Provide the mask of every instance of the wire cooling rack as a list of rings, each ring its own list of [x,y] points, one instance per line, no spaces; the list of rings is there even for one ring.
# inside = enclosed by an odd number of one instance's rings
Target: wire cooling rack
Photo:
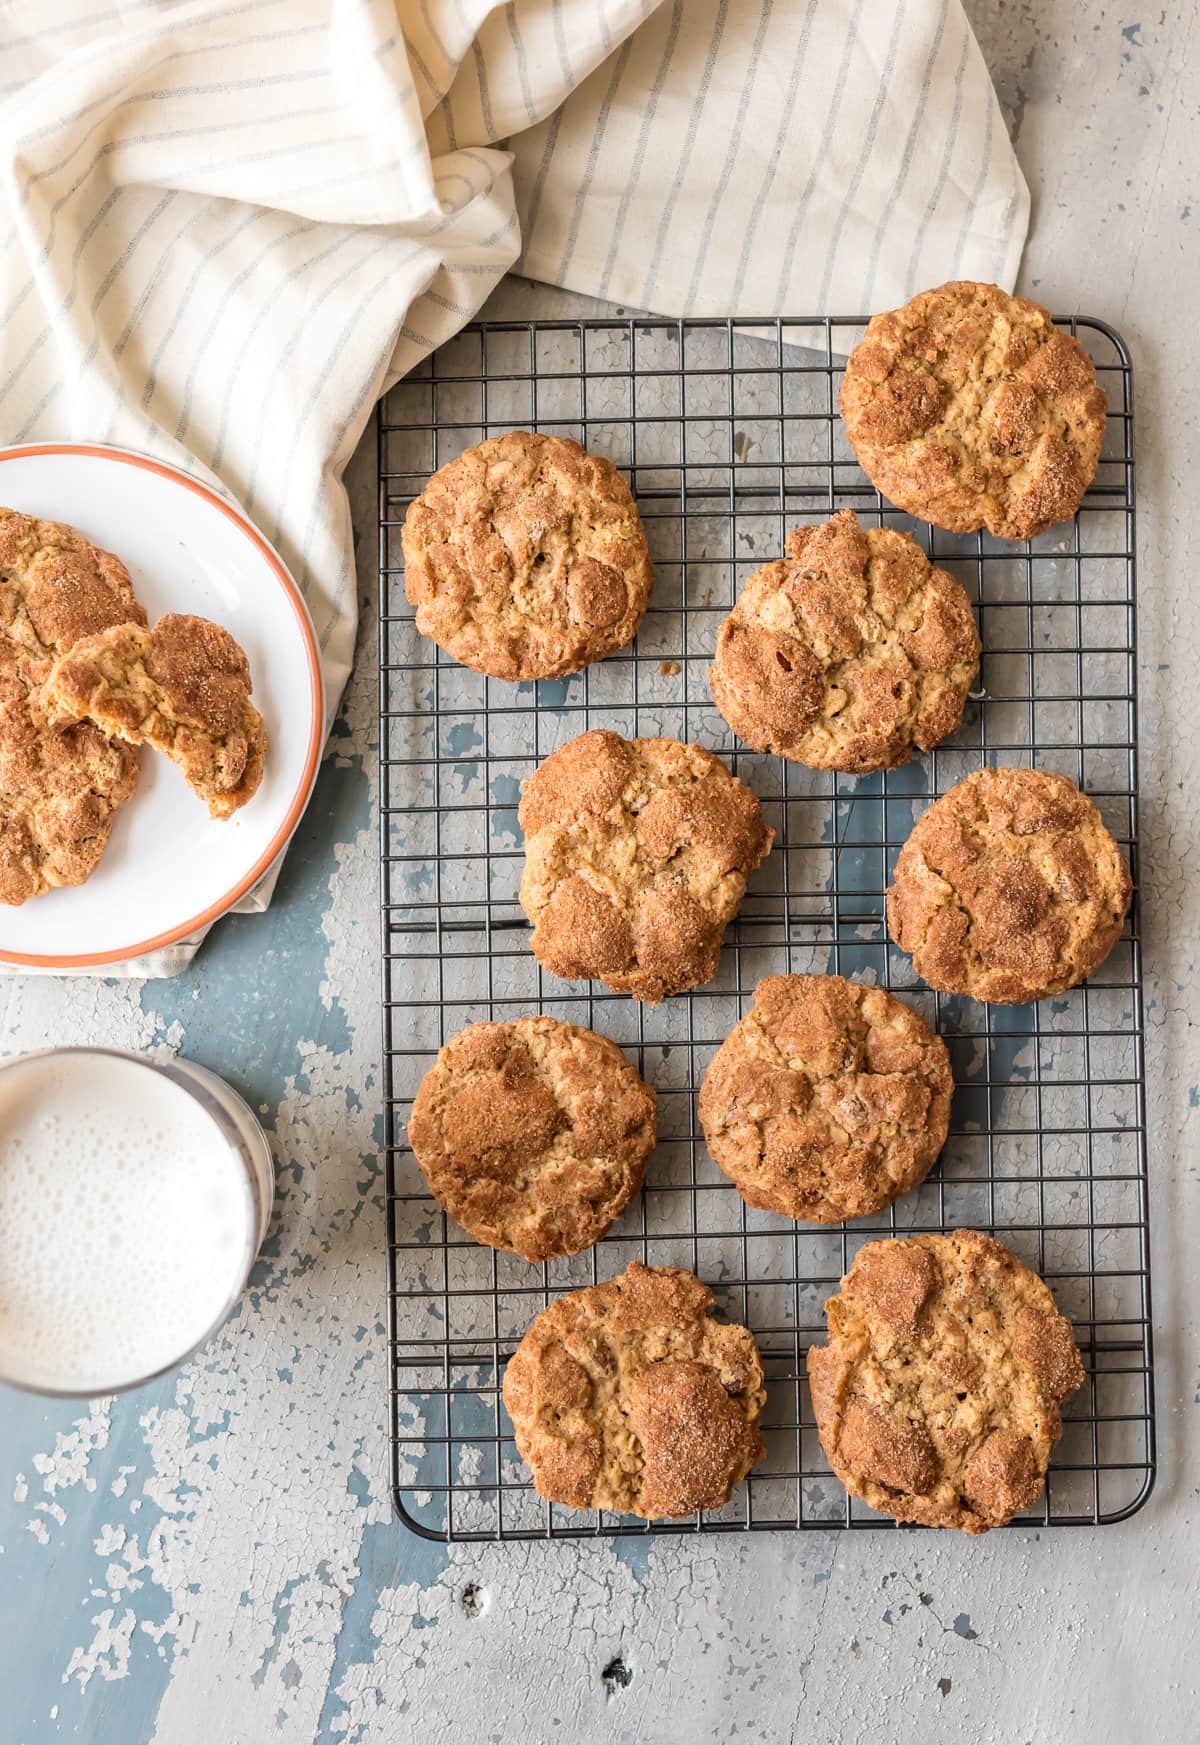
[[[562,1538],[618,1533],[890,1526],[842,1491],[818,1444],[804,1373],[805,1348],[823,1333],[822,1306],[864,1239],[967,1225],[991,1230],[1048,1279],[1080,1342],[1089,1379],[1070,1403],[1044,1497],[1025,1524],[1086,1524],[1124,1519],[1149,1497],[1154,1463],[1140,949],[1136,909],[1116,950],[1086,986],[1030,1007],[998,1008],[930,993],[887,938],[883,896],[899,846],[924,806],[981,763],[1031,765],[1067,773],[1092,795],[1137,872],[1133,414],[1129,354],[1118,335],[1097,320],[1064,321],[1094,357],[1111,406],[1102,463],[1077,519],[1025,545],[937,532],[890,509],[857,467],[836,413],[841,364],[864,327],[855,319],[743,322],[604,319],[469,327],[387,395],[379,416],[382,917],[392,1473],[396,1506],[411,1528],[435,1539]],[[778,838],[728,933],[716,981],[654,1009],[540,972],[517,899],[523,849],[516,811],[521,780],[558,744],[593,726],[697,741],[719,752],[759,795]],[[984,646],[980,685],[953,740],[895,772],[858,778],[819,773],[741,748],[712,706],[706,675],[719,624],[749,572],[782,552],[786,529],[841,509],[912,532],[976,601]],[[499,1395],[503,1365],[537,1311],[556,1293],[614,1275],[633,1258],[690,1267],[714,1287],[722,1311],[753,1329],[767,1368],[766,1457],[723,1510],[654,1525],[549,1505],[532,1490]],[[834,971],[902,991],[947,1040],[957,1084],[949,1143],[927,1184],[878,1217],[829,1230],[749,1210],[706,1153],[693,1102],[704,1069],[765,973]],[[626,470],[645,522],[657,578],[636,645],[568,679],[512,686],[462,669],[416,632],[403,592],[400,524],[431,470],[483,438],[516,427],[573,436]],[[539,1266],[475,1245],[430,1197],[405,1141],[412,1095],[440,1044],[469,1022],[538,1011],[585,1024],[620,1042],[659,1091],[660,1137],[641,1196],[592,1252]]]

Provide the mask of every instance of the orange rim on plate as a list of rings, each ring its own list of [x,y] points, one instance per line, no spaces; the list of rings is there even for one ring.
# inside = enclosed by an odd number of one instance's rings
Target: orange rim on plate
[[[313,789],[324,737],[323,681],[314,627],[301,593],[279,555],[243,514],[206,485],[174,467],[127,450],[87,443],[45,443],[0,449],[0,462],[46,455],[79,455],[96,457],[156,473],[185,487],[223,513],[260,552],[278,579],[292,607],[303,638],[315,706],[303,775],[280,828],[252,867],[226,894],[194,917],[151,938],[116,950],[66,956],[19,953],[0,947],[0,962],[27,967],[59,969],[84,968],[133,960],[170,945],[213,923],[250,890],[279,856],[298,824]]]

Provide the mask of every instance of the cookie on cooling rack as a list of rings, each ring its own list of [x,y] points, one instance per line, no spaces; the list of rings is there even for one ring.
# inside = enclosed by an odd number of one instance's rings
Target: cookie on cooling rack
[[[1051,1453],[1063,1430],[1058,1406],[1084,1382],[1084,1372],[1070,1323],[1058,1312],[1048,1287],[1001,1244],[978,1231],[871,1242],[859,1250],[838,1294],[827,1300],[828,1344],[809,1348],[808,1371],[819,1438],[834,1472],[851,1493],[896,1520],[982,1533],[1032,1506],[1042,1492]]]
[[[615,1044],[591,1031],[543,1015],[506,1022],[473,1024],[446,1043],[418,1089],[408,1129],[413,1151],[436,1199],[478,1242],[519,1254],[531,1263],[582,1251],[595,1243],[641,1188],[647,1158],[656,1140],[656,1096]]]
[[[724,930],[741,903],[748,875],[767,855],[775,833],[765,824],[758,798],[707,749],[662,738],[624,739],[608,730],[594,730],[574,738],[549,756],[524,784],[518,815],[527,843],[519,900],[533,927],[531,946],[542,967],[566,980],[593,978],[649,1004],[709,981],[716,972]]]
[[[407,512],[402,537],[407,598],[416,608],[417,628],[465,666],[503,680],[526,680],[572,673],[626,645],[634,636],[647,604],[654,577],[644,530],[627,483],[611,462],[562,437],[515,431],[480,443],[438,470]]]
[[[712,1318],[713,1292],[689,1271],[631,1263],[621,1276],[559,1298],[537,1315],[506,1368],[502,1392],[519,1452],[531,1468],[537,1492],[551,1501],[580,1509],[607,1509],[648,1519],[675,1518],[722,1506],[764,1451],[758,1427],[765,1398],[763,1369],[752,1335],[744,1326],[720,1324]]]
[[[916,1012],[888,992],[833,976],[795,974],[769,977],[759,982],[751,1009],[739,1020],[710,1063],[701,1086],[697,1110],[710,1152],[750,1206],[809,1222],[832,1223],[877,1212],[925,1179],[946,1139],[953,1086],[947,1049]]]
[[[989,284],[953,282],[915,296],[902,308],[875,316],[847,362],[839,406],[852,447],[870,482],[899,508],[955,533],[983,529],[1003,539],[1025,540],[1074,515],[1095,474],[1103,442],[1107,405],[1091,360],[1075,340],[1055,327],[1045,308]]]
[[[134,596],[130,575],[117,557],[95,546],[72,527],[0,508],[0,901],[14,906],[57,887],[80,885],[93,873],[106,847],[118,809],[133,795],[138,779],[137,753],[89,723],[57,724],[49,718],[41,689],[55,659],[84,637],[113,625],[145,623],[145,612]]]
[[[986,769],[974,772],[935,803],[920,818],[901,849],[887,896],[888,927],[896,944],[911,955],[918,974],[934,989],[999,1004],[1023,1003],[1058,994],[1082,981],[1104,961],[1119,937],[1133,890],[1129,872],[1095,805],[1066,777],[1050,772],[1019,769]]]
[[[900,766],[917,750],[928,751],[959,727],[967,694],[978,669],[980,644],[968,596],[953,576],[933,566],[920,546],[905,533],[885,528],[862,528],[853,512],[844,509],[822,525],[794,529],[787,538],[788,557],[768,563],[750,577],[719,632],[710,681],[715,704],[739,738],[756,750],[773,752],[813,768],[860,773]]]

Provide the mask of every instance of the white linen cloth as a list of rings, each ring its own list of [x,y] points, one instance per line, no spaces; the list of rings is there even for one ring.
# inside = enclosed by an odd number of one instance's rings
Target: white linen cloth
[[[129,446],[184,467],[237,498],[289,564],[315,616],[331,709],[350,670],[356,623],[351,531],[341,476],[379,393],[467,321],[514,262],[537,278],[668,315],[856,312],[888,306],[953,275],[1014,283],[1027,222],[1029,198],[960,0],[320,0],[3,0],[0,20],[0,444],[67,438]],[[195,940],[100,974],[170,975],[185,965],[199,941]],[[240,906],[265,907],[271,879]]]

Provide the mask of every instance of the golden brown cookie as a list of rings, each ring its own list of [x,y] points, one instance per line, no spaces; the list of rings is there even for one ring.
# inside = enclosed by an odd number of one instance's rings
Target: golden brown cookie
[[[568,742],[547,758],[524,784],[518,815],[527,843],[519,900],[533,926],[532,949],[545,970],[569,980],[594,978],[650,1004],[709,981],[716,971],[725,926],[738,910],[749,874],[768,853],[775,832],[765,825],[758,799],[706,749],[661,738],[626,739],[606,730],[593,730]]]
[[[888,928],[894,941],[912,956],[917,972],[932,988],[997,1004],[1024,1003],[1062,992],[1086,978],[1102,963],[1119,937],[1133,889],[1128,870],[1096,807],[1068,778],[1051,772],[1017,769],[983,769],[972,774],[931,805],[916,824],[900,851],[887,901]]]
[[[543,1015],[506,1022],[473,1024],[448,1041],[422,1080],[407,1129],[415,1156],[437,1200],[478,1242],[520,1254],[530,1263],[579,1252],[594,1244],[639,1190],[656,1136],[656,1096],[616,1045],[591,1031]]]
[[[990,284],[953,282],[917,295],[898,310],[874,316],[847,363],[840,399],[841,414],[859,463],[875,487],[900,508],[953,532],[987,531],[1005,539],[1027,539],[1074,515],[1095,474],[1104,436],[1107,403],[1091,360],[1074,339],[1056,328],[1044,307]]]
[[[653,573],[641,520],[625,480],[611,462],[564,438],[515,431],[480,443],[438,470],[408,510],[402,534],[407,599],[416,607],[416,627],[462,664],[500,679],[519,680],[570,674],[624,646],[633,638],[648,602]]]
[[[947,1049],[916,1012],[888,992],[829,975],[768,976],[756,986],[753,1006],[737,1023],[709,1065],[700,1088],[698,1112],[710,1152],[750,1206],[807,1222],[831,1223],[875,1213],[924,1180],[946,1140],[953,1087]]]
[[[194,791],[207,801],[212,817],[224,820],[250,800],[262,780],[268,740],[262,717],[250,701],[251,679],[245,652],[224,628],[194,615],[167,614],[151,630],[130,622],[82,639],[55,663],[46,684],[47,697],[61,720],[91,720],[105,732],[136,746],[146,741],[177,764]]]
[[[82,637],[127,621],[146,622],[127,571],[117,557],[96,547],[73,528],[0,507],[0,901],[14,906],[55,887],[79,885],[93,872],[107,843],[116,812],[135,790],[139,773],[136,753],[89,724],[55,725],[44,707],[42,684],[55,659]]]
[[[787,538],[788,558],[768,563],[750,577],[719,632],[710,681],[715,704],[739,738],[758,751],[770,751],[813,768],[860,773],[902,765],[916,749],[926,752],[958,728],[967,694],[978,668],[980,644],[969,600],[958,581],[934,566],[908,535],[887,528],[861,528],[853,511],[843,510],[821,525],[794,529]]]
[[[896,1520],[982,1533],[1031,1507],[1041,1494],[1051,1453],[1063,1430],[1058,1406],[1084,1382],[1084,1372],[1070,1323],[1059,1314],[1047,1285],[993,1237],[961,1229],[951,1234],[872,1242],[860,1249],[839,1293],[827,1300],[828,1344],[810,1347],[807,1363],[818,1434],[833,1471],[851,1493]]]
[[[648,1519],[674,1518],[721,1506],[764,1451],[758,1427],[765,1396],[762,1363],[748,1329],[712,1320],[712,1291],[689,1271],[631,1263],[621,1276],[557,1299],[537,1315],[507,1367],[502,1390],[519,1451],[532,1470],[535,1487],[548,1500],[581,1509],[607,1509]]]

